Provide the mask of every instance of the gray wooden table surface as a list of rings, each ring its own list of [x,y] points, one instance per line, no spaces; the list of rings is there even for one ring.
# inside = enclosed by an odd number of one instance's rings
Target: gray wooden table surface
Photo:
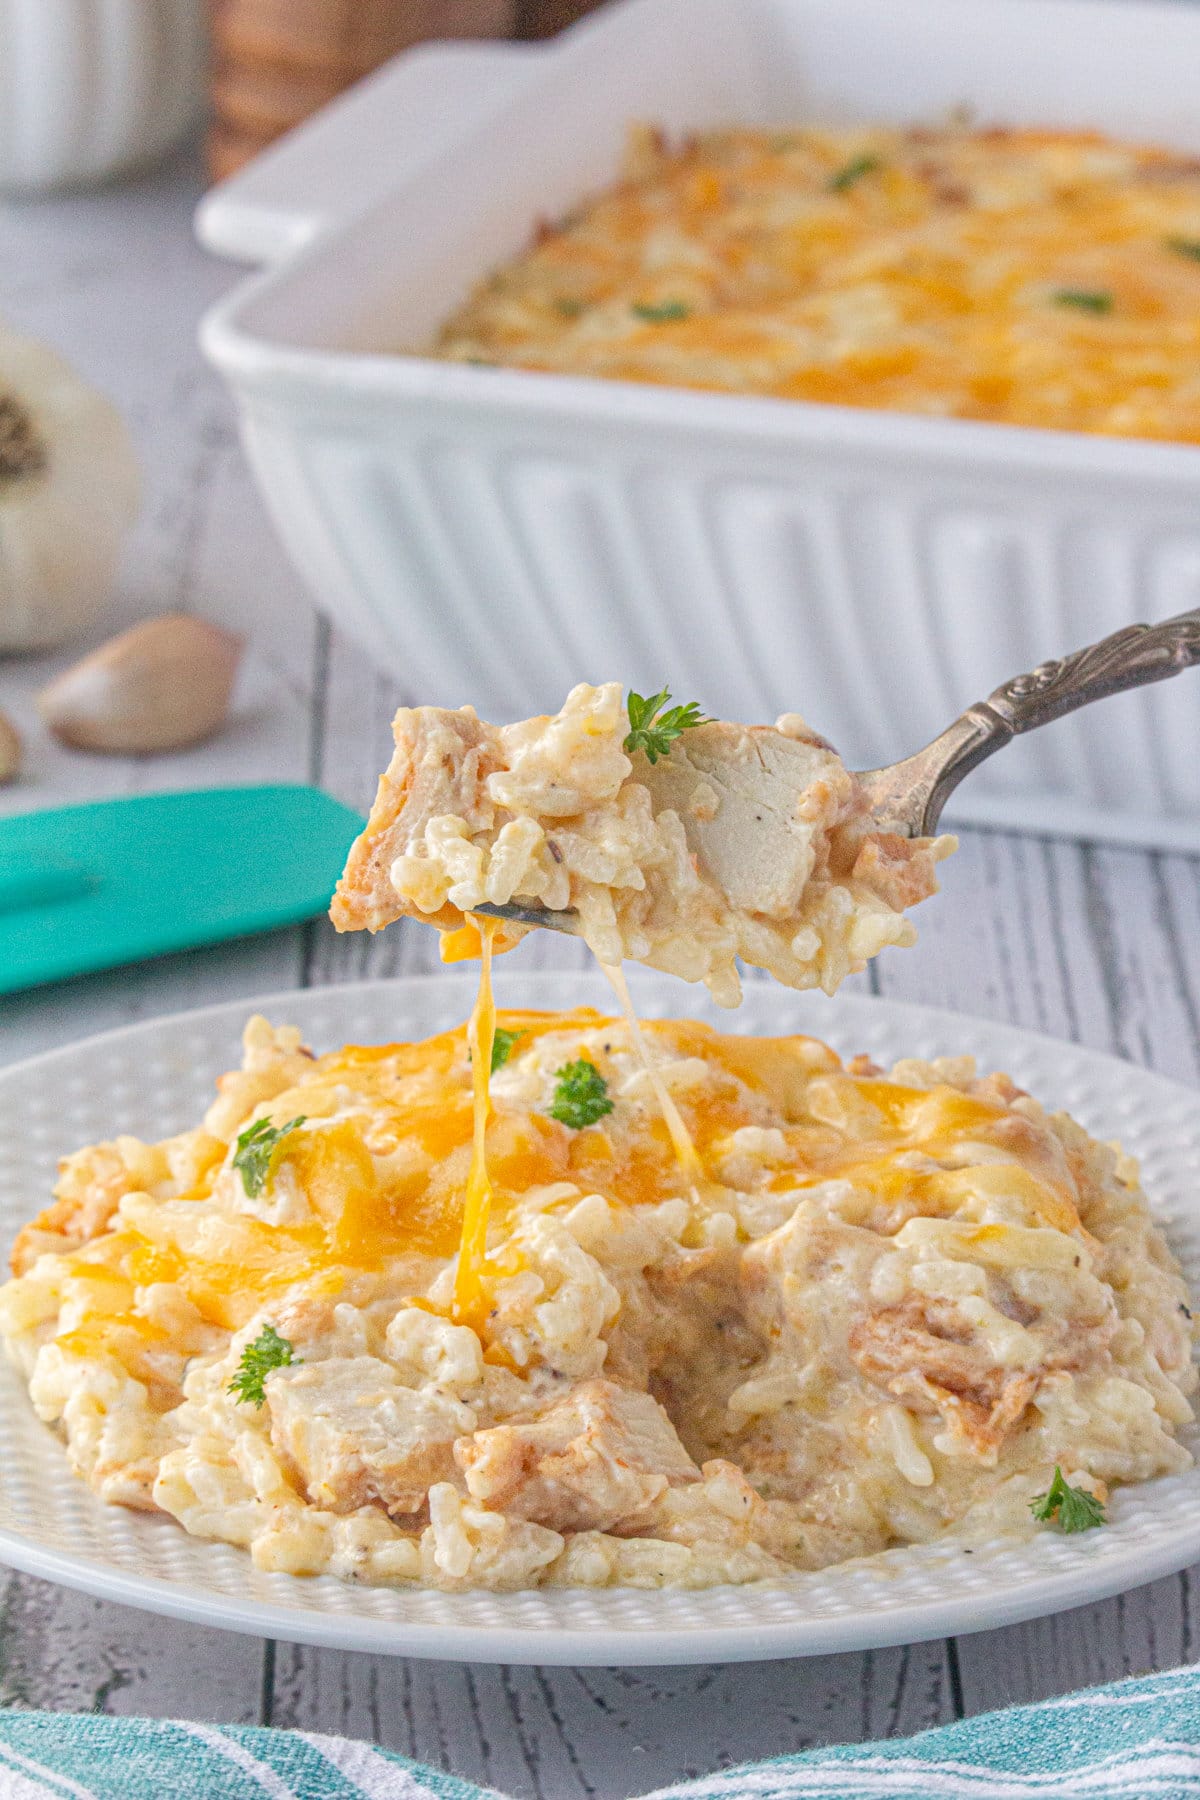
[[[12,1574],[0,1576],[0,1703],[265,1723],[360,1735],[505,1790],[546,1800],[614,1799],[737,1760],[814,1744],[914,1730],[973,1711],[1191,1660],[1200,1626],[1200,1585],[1192,1570],[1103,1604],[1023,1626],[888,1651],[755,1666],[605,1671],[456,1666],[297,1647],[170,1623]],[[62,751],[36,729],[31,696],[63,659],[0,660],[0,702],[28,731],[27,779],[0,797],[7,810],[170,786],[306,777],[362,808],[388,750],[390,712],[406,695],[316,617],[272,538],[238,448],[229,404],[195,349],[196,318],[232,277],[193,246],[188,225],[198,179],[186,161],[140,183],[92,196],[0,207],[0,318],[52,341],[126,409],[144,458],[146,499],[113,610],[93,636],[147,613],[184,608],[239,627],[251,636],[233,726],[209,747],[147,762],[90,758]],[[870,975],[874,991],[1022,1024],[1099,1048],[1193,1084],[1200,1078],[1200,866],[1195,859],[999,834],[970,833],[922,921],[919,947],[885,955]],[[418,929],[340,940],[322,923],[0,1001],[0,1060],[11,1060],[123,1022],[224,999],[435,967],[433,934]],[[539,933],[519,954],[527,967],[579,966],[575,946]]]

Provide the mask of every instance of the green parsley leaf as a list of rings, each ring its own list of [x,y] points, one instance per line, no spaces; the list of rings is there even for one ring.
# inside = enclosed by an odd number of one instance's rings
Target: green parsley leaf
[[[1052,297],[1054,305],[1097,315],[1105,315],[1112,312],[1114,305],[1114,298],[1111,292],[1104,290],[1081,290],[1065,288],[1055,291]]]
[[[517,1041],[524,1034],[519,1031],[511,1031],[499,1026],[494,1030],[490,1069],[493,1074],[507,1062]],[[473,1052],[468,1048],[467,1059],[469,1064],[473,1062]]]
[[[248,1197],[255,1198],[261,1195],[269,1177],[281,1140],[305,1122],[305,1115],[300,1115],[277,1129],[266,1119],[259,1119],[239,1134],[232,1166],[241,1173],[244,1189]]]
[[[1194,239],[1176,236],[1165,239],[1166,246],[1176,253],[1196,261],[1200,262],[1200,239]]]
[[[627,702],[630,729],[622,746],[628,755],[641,748],[652,765],[661,757],[669,754],[671,744],[686,730],[710,722],[695,702],[664,709],[671,698],[670,690],[665,688],[655,695],[644,697],[631,690]]]
[[[881,159],[875,154],[863,154],[849,161],[830,178],[828,185],[831,191],[840,193],[848,190],[866,176],[879,170],[882,166]]]
[[[586,303],[581,299],[565,296],[557,296],[553,301],[554,310],[561,316],[567,319],[575,319],[581,316],[586,309]]]
[[[580,1059],[563,1065],[556,1073],[556,1083],[553,1103],[549,1110],[550,1116],[574,1130],[579,1130],[594,1123],[613,1110],[613,1102],[608,1098],[607,1084],[593,1063]]]
[[[1056,1517],[1060,1529],[1066,1533],[1080,1532],[1106,1523],[1105,1504],[1085,1488],[1071,1486],[1064,1478],[1060,1467],[1056,1464],[1052,1484],[1046,1493],[1035,1497],[1029,1505],[1035,1519],[1047,1523]]]
[[[685,302],[674,300],[669,300],[660,304],[634,303],[631,308],[635,316],[647,322],[657,323],[683,321],[691,315],[692,308]]]
[[[523,1034],[519,1031],[512,1031],[498,1026],[494,1033],[490,1069],[493,1074],[506,1063],[511,1055],[516,1043]]]
[[[271,1324],[266,1324],[258,1338],[244,1348],[238,1367],[228,1386],[228,1391],[241,1403],[252,1403],[260,1410],[266,1399],[264,1383],[266,1376],[272,1371],[302,1361],[294,1356],[292,1344],[278,1333]]]

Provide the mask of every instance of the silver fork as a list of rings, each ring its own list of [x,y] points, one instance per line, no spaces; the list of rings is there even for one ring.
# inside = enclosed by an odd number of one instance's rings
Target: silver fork
[[[1134,624],[1072,654],[1045,663],[1000,685],[986,700],[973,704],[930,744],[900,762],[859,774],[870,799],[870,809],[880,828],[909,838],[934,835],[947,799],[965,776],[1016,736],[1050,723],[1096,700],[1168,678],[1200,662],[1200,608],[1156,624]],[[480,913],[578,935],[578,918],[573,910],[555,911],[535,906],[483,904],[474,909]],[[1197,743],[1197,780],[1200,787],[1200,747]]]

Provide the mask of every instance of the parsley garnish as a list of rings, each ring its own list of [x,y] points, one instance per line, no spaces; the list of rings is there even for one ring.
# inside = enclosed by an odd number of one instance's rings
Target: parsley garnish
[[[269,1177],[274,1159],[282,1139],[305,1122],[305,1115],[300,1115],[277,1129],[266,1119],[260,1119],[239,1134],[232,1166],[241,1173],[245,1192],[250,1198],[257,1198],[262,1192]]]
[[[631,308],[635,316],[647,322],[657,323],[682,321],[690,316],[692,309],[687,303],[676,300],[669,300],[660,304],[634,303]]]
[[[1047,1492],[1034,1498],[1029,1505],[1035,1519],[1047,1523],[1056,1517],[1060,1529],[1066,1533],[1080,1532],[1106,1523],[1105,1504],[1085,1488],[1072,1486],[1065,1481],[1060,1466],[1056,1464],[1052,1484]]]
[[[517,1041],[524,1034],[519,1031],[512,1031],[498,1026],[494,1033],[490,1069],[493,1074],[507,1062]]]
[[[580,1059],[563,1065],[556,1073],[556,1083],[553,1103],[549,1110],[550,1116],[574,1130],[579,1130],[594,1123],[613,1110],[613,1103],[608,1096],[607,1084],[593,1063]]]
[[[710,722],[695,702],[662,710],[671,698],[670,690],[665,688],[655,695],[644,697],[631,690],[626,704],[631,728],[624,741],[623,748],[629,755],[641,748],[652,766],[660,756],[668,756],[671,744],[686,730]]]
[[[1165,239],[1167,247],[1177,253],[1196,261],[1200,261],[1200,239],[1194,239],[1176,236]]]
[[[831,191],[840,193],[848,190],[864,177],[879,170],[882,165],[879,156],[872,154],[863,154],[851,160],[830,177],[828,185]]]
[[[302,1361],[294,1356],[292,1344],[267,1323],[258,1338],[244,1348],[238,1367],[228,1386],[228,1391],[241,1403],[252,1403],[260,1410],[266,1399],[264,1383],[267,1375],[272,1371]]]
[[[519,1031],[509,1031],[502,1027],[496,1027],[493,1036],[490,1070],[493,1074],[507,1062],[518,1039],[524,1034]],[[473,1062],[473,1052],[468,1048],[468,1063]]]
[[[1097,315],[1104,315],[1113,311],[1114,301],[1112,293],[1106,290],[1090,290],[1065,288],[1056,290],[1052,297],[1055,305]]]
[[[566,296],[559,296],[554,299],[553,304],[555,311],[565,318],[570,319],[579,318],[586,308],[586,304],[583,300]]]

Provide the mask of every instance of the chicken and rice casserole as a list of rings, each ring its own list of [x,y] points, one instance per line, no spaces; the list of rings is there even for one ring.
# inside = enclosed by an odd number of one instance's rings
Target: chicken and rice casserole
[[[466,1319],[454,1313],[454,1271],[472,1135],[472,1074],[464,1029],[419,1042],[311,1054],[294,1029],[251,1021],[241,1070],[224,1076],[205,1124],[158,1145],[123,1136],[67,1157],[52,1205],[18,1237],[0,1325],[40,1417],[60,1431],[73,1467],[105,1501],[168,1513],[195,1535],[247,1547],[259,1568],[446,1589],[575,1586],[694,1587],[777,1576],[952,1533],[966,1544],[1039,1530],[1029,1507],[1056,1467],[1087,1496],[1188,1467],[1179,1437],[1196,1383],[1187,1291],[1125,1156],[970,1061],[845,1064],[814,1039],[725,1036],[698,1022],[647,1023],[648,1052],[696,1147],[703,1178],[686,1178],[627,1022],[583,1013],[500,1013],[487,1145],[493,1196],[481,1305]],[[248,1382],[254,1350],[285,1342]],[[564,1072],[591,1071],[564,1106]]]

